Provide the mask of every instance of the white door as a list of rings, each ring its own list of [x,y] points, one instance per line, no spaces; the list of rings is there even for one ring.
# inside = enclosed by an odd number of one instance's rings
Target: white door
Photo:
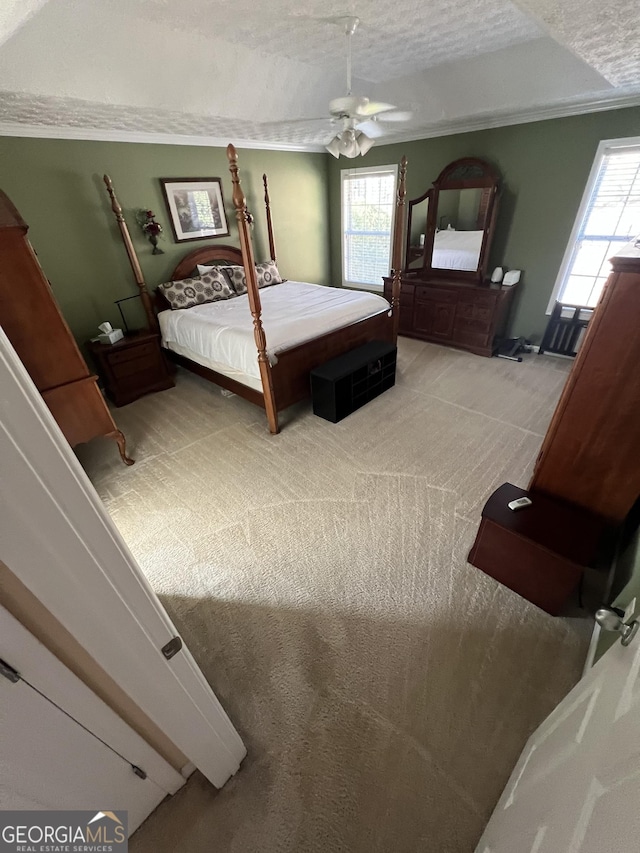
[[[583,678],[529,739],[477,848],[475,853],[603,853],[608,850],[626,853],[640,849],[640,638],[636,637],[627,648],[618,641]]]
[[[175,628],[123,540],[7,338],[0,327],[0,545],[0,558],[10,569],[191,762],[218,788],[237,770],[247,750],[186,646],[168,659],[163,649],[176,636]]]
[[[185,783],[184,778],[177,772],[12,616],[0,606],[0,659],[3,663],[0,678],[0,809],[124,810],[128,812],[128,828],[132,833],[168,793],[173,793]]]

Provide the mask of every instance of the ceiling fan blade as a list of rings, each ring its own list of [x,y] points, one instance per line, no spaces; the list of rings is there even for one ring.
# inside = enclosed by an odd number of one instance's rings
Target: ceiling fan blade
[[[394,110],[380,114],[377,118],[380,122],[403,122],[412,120],[413,115],[411,111]]]
[[[373,139],[384,136],[385,132],[383,127],[376,121],[370,120],[366,120],[357,123],[357,129],[362,132],[367,136]]]
[[[266,122],[266,124],[272,124],[280,126],[283,125],[304,124],[317,123],[322,122],[327,125],[332,124],[332,118],[328,115],[323,117],[315,117],[299,119],[285,119],[275,122]]]
[[[373,102],[366,99],[361,99],[366,102],[358,104],[356,115],[361,116],[372,116],[389,111],[396,110],[395,106],[387,103],[379,102]]]

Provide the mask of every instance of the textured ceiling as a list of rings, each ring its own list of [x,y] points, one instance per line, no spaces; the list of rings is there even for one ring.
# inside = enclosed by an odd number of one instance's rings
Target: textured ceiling
[[[41,9],[48,0],[1,0],[0,5],[0,45],[11,37],[15,33],[35,14]]]
[[[360,78],[376,82],[404,75],[448,61],[453,57],[462,59],[492,51],[540,36],[543,32],[532,19],[507,0],[465,0],[464,6],[445,0],[401,0],[397,2],[379,0],[357,3],[346,3],[342,0],[270,0],[261,4],[253,0],[192,0],[182,6],[178,17],[174,0],[123,0],[130,10],[135,7],[146,15],[175,28],[209,31],[226,40],[274,55],[325,66],[329,62],[345,63],[346,39],[343,20],[345,15],[361,15],[361,23],[353,40],[354,68]]]
[[[555,38],[587,62],[615,86],[625,87],[636,86],[640,83],[640,8],[637,0],[616,0],[612,4],[597,0],[518,0],[520,6],[539,20],[541,25]]]
[[[578,111],[640,102],[640,19],[631,0],[613,0],[604,8],[591,0],[461,0],[455,5],[446,0],[297,0],[233,0],[37,0],[0,0],[0,131],[17,133],[15,126],[67,127],[77,131],[130,132],[300,145],[324,143],[336,130],[327,122],[312,120],[327,114],[329,99],[345,93],[345,15],[357,14],[362,22],[353,40],[354,91],[414,111],[411,123],[387,126],[389,141]]]

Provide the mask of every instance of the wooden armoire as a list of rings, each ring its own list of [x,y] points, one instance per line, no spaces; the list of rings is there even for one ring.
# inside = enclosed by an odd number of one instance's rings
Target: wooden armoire
[[[631,247],[611,260],[613,270],[609,277],[576,359],[544,440],[529,489],[562,499],[615,523],[622,522],[640,494],[640,247]]]
[[[134,464],[126,453],[125,437],[116,425],[97,385],[97,377],[91,374],[54,298],[50,285],[41,268],[27,236],[28,227],[7,196],[0,189],[0,324],[34,382],[72,448],[99,435],[116,440],[123,463]]]

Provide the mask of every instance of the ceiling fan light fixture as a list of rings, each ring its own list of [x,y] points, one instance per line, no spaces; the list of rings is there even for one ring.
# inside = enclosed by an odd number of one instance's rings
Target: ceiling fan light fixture
[[[356,131],[352,128],[348,128],[339,133],[325,146],[327,151],[338,159],[340,155],[352,159],[358,156],[364,156],[372,147],[375,141],[360,131]]]
[[[331,154],[337,159],[339,159],[340,153],[340,134],[331,140],[325,147],[327,151]]]
[[[362,132],[359,132],[357,140],[360,150],[361,156],[365,156],[375,143],[375,140],[369,137]]]

